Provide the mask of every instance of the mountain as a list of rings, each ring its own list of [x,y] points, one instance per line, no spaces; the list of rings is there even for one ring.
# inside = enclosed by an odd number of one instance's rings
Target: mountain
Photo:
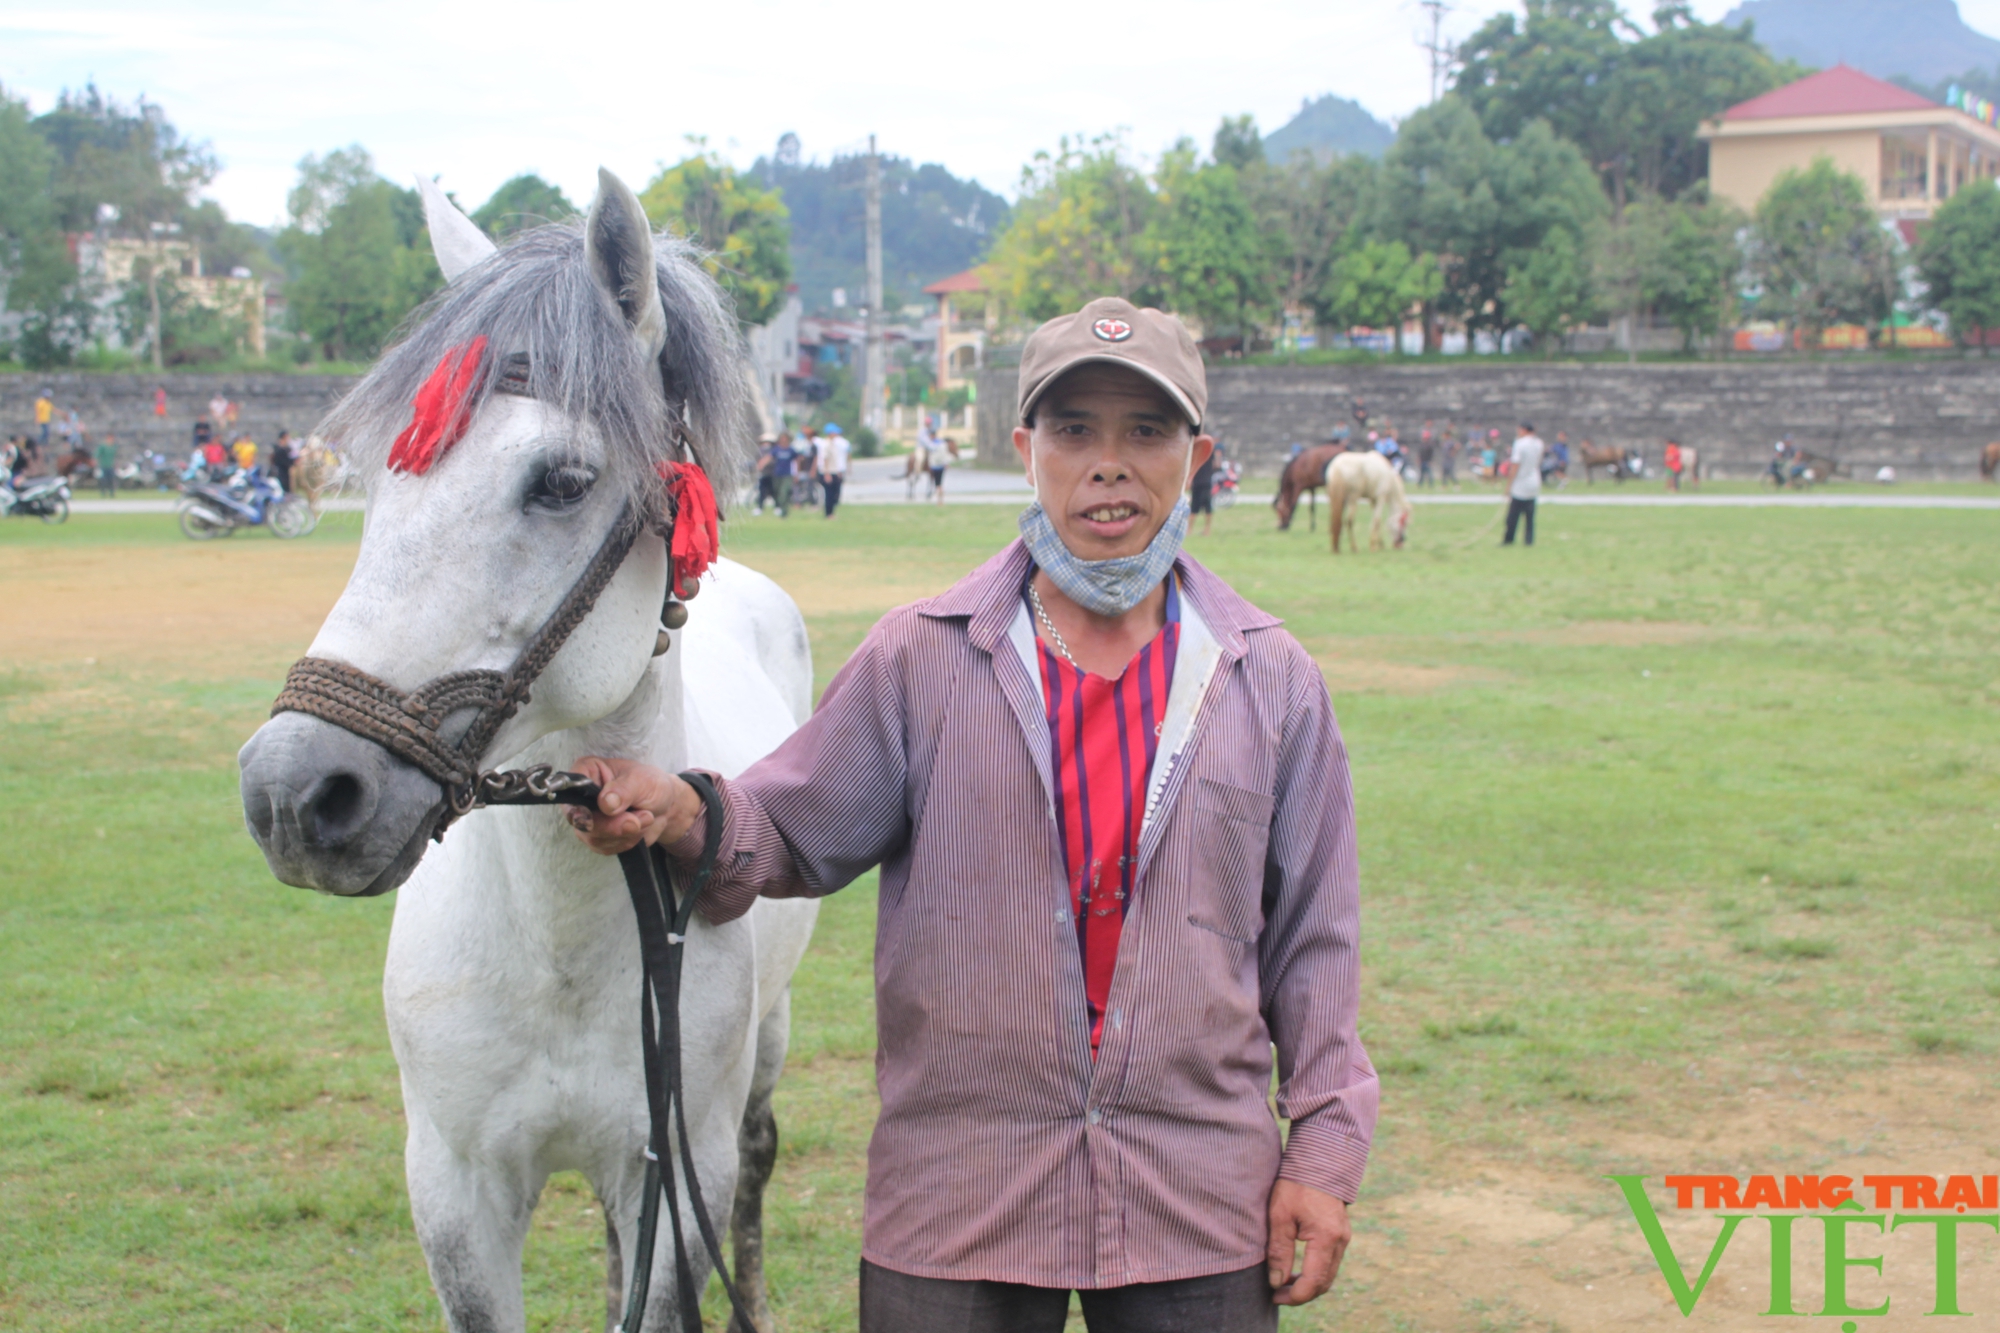
[[[1955,0],[1748,0],[1726,14],[1723,23],[1733,26],[1753,20],[1757,39],[1775,55],[1820,68],[1843,62],[1881,78],[1904,76],[1926,83],[1942,82],[1970,70],[2000,64],[2000,41],[1975,31],[1963,22]]]
[[[1266,160],[1281,163],[1298,151],[1307,151],[1323,160],[1337,154],[1358,153],[1379,157],[1395,139],[1395,130],[1372,116],[1355,101],[1328,94],[1317,99],[1304,101],[1298,113],[1288,122],[1262,139]]]
[[[956,178],[944,166],[884,155],[881,159],[884,307],[892,314],[904,305],[929,303],[921,288],[979,263],[1011,212],[1005,200],[971,180]],[[827,163],[800,159],[796,138],[787,134],[777,153],[756,160],[750,174],[780,191],[790,215],[793,278],[807,313],[830,309],[834,289],[843,289],[850,311],[866,302],[864,156],[840,156]]]

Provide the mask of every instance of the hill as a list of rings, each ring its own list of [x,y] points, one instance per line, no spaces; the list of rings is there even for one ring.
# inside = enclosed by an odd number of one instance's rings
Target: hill
[[[927,304],[921,287],[978,263],[1009,218],[1007,201],[971,180],[957,178],[941,165],[885,156],[881,160],[884,305],[890,313],[909,303]],[[793,279],[808,313],[830,309],[833,290],[844,289],[849,308],[859,307],[865,299],[865,157],[844,155],[826,163],[800,160],[790,135],[779,153],[757,160],[750,173],[780,191],[790,214]]]
[[[1746,20],[1754,21],[1756,38],[1776,56],[1821,68],[1841,61],[1884,79],[1902,75],[1927,84],[1944,81],[1973,69],[2000,64],[2000,41],[1966,26],[1953,0],[1749,0],[1727,13],[1723,23],[1734,26]]]
[[[1262,140],[1267,161],[1283,162],[1296,152],[1305,151],[1323,159],[1339,154],[1356,152],[1379,157],[1395,139],[1395,129],[1375,118],[1355,101],[1328,94],[1315,100],[1305,100],[1296,116]]]

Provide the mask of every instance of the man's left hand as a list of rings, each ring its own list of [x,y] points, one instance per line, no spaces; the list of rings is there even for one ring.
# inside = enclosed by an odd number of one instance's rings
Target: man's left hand
[[[1333,1195],[1286,1179],[1276,1181],[1269,1200],[1268,1274],[1275,1305],[1302,1305],[1324,1294],[1332,1286],[1352,1234],[1344,1201]],[[1303,1261],[1295,1267],[1296,1247],[1301,1242],[1305,1248]]]

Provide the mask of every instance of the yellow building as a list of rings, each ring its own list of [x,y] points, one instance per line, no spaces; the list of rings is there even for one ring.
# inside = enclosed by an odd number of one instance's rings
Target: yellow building
[[[964,271],[926,286],[923,291],[937,299],[936,384],[940,391],[946,393],[970,384],[982,362],[993,309],[991,303],[983,300],[987,288],[978,269]],[[984,324],[975,328],[959,321],[953,298],[970,298],[975,293],[982,298]]]
[[[1701,126],[1699,133],[1709,144],[1709,178],[1712,193],[1751,211],[1780,174],[1824,156],[1865,183],[1884,219],[1911,222],[1928,218],[1934,207],[1971,181],[2000,176],[2000,130],[1967,114],[1841,64],[1734,106]]]

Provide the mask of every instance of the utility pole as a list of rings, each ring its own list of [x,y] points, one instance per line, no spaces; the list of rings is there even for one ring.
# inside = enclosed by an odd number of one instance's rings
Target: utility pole
[[[1442,23],[1444,15],[1452,8],[1442,0],[1420,0],[1419,6],[1427,14],[1429,21],[1429,33],[1427,38],[1419,41],[1419,47],[1428,53],[1430,62],[1430,103],[1435,104],[1441,95],[1444,80],[1455,58],[1455,51],[1451,43],[1442,38]]]
[[[881,175],[875,135],[870,134],[866,171],[866,324],[865,367],[862,396],[862,423],[879,436],[883,428],[882,404],[886,375],[882,330],[883,283],[881,241]]]

